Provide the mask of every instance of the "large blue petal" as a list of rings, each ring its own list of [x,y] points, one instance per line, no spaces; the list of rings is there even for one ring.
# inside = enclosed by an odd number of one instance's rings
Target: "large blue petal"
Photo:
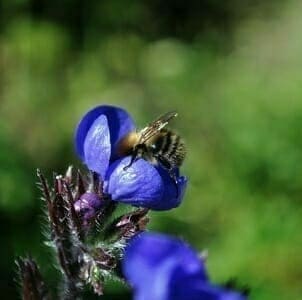
[[[123,169],[130,164],[130,156],[117,161],[111,165],[107,174],[108,184],[108,188],[107,192],[111,195],[113,200],[138,206],[149,208],[155,210],[168,210],[177,207],[180,203],[183,197],[187,181],[185,177],[177,177],[177,185],[171,178],[168,172],[164,169],[160,167],[156,167],[150,163],[143,159],[139,159],[126,170]]]
[[[130,204],[137,206],[151,208],[154,206],[159,205],[158,202],[161,202],[164,194],[165,188],[162,178],[156,168],[148,162],[143,159],[140,159],[135,162],[126,170],[123,169],[129,165],[131,158],[129,155],[128,157],[121,159],[110,165],[107,175],[108,182],[107,191],[111,195],[112,199],[121,202]]]
[[[154,206],[153,209],[156,210],[165,210],[177,207],[179,206],[184,196],[187,185],[187,177],[183,176],[177,176],[176,179],[176,183],[171,177],[167,170],[159,166],[157,169],[159,172],[161,176],[164,183],[165,188],[164,195],[162,201],[157,203],[158,205]],[[178,169],[177,172],[178,174]]]
[[[114,151],[118,141],[127,134],[131,131],[135,129],[134,123],[130,115],[123,109],[117,107],[106,105],[98,106],[86,113],[79,123],[75,135],[75,140],[76,150],[79,156],[84,160],[84,143],[88,132],[91,126],[96,119],[101,115],[105,115],[108,121],[109,131],[110,132],[111,154],[113,159],[116,156]]]
[[[109,132],[108,124],[106,116],[100,115],[93,123],[89,129],[86,135],[84,142],[84,146],[83,148],[84,152],[84,156],[83,160],[89,169],[100,174],[102,178],[104,178],[109,165],[109,161],[111,152],[111,148]]]
[[[135,299],[140,300],[154,299],[161,300],[174,300],[173,298],[169,298],[171,293],[170,288],[172,284],[171,281],[175,279],[175,275],[179,279],[191,276],[199,278],[204,281],[207,281],[207,275],[203,264],[196,252],[191,249],[187,244],[177,239],[169,237],[165,235],[159,234],[142,233],[132,239],[126,248],[123,263],[123,271],[126,278],[134,288],[136,296]],[[184,299],[191,299],[189,297]]]

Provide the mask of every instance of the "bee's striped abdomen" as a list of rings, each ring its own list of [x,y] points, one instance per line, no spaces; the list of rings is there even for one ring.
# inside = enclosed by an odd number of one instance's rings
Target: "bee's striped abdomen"
[[[169,130],[164,129],[155,137],[151,146],[153,153],[158,156],[165,160],[172,167],[170,168],[178,167],[181,165],[185,157],[185,146],[183,141],[180,136]]]

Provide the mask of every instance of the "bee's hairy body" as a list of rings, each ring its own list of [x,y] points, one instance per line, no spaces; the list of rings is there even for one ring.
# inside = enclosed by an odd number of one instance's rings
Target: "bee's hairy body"
[[[150,148],[153,154],[159,161],[161,163],[166,167],[170,169],[171,168],[180,167],[182,164],[185,157],[186,150],[185,149],[185,145],[181,137],[172,131],[167,129],[162,129],[157,136],[155,136],[154,140],[150,146]]]
[[[160,164],[169,171],[170,176],[174,179],[175,185],[177,182],[176,176],[177,172],[176,168],[180,167],[185,157],[186,150],[185,149],[185,145],[182,139],[177,134],[170,130],[164,128],[169,122],[169,121],[177,116],[177,112],[171,111],[162,115],[140,131],[131,132],[121,139],[118,145],[117,152],[122,157],[127,155],[131,155],[131,159],[129,165],[123,168],[125,170],[131,166],[135,162],[137,158],[141,157],[155,164]]]
[[[139,141],[140,141],[141,133],[139,132],[131,132],[120,141],[118,149],[119,156],[132,155],[135,151],[139,151],[134,155],[138,155],[149,161],[154,164],[160,164],[164,167],[170,170],[181,166],[185,157],[186,152],[184,143],[180,136],[172,131],[168,129],[161,129],[151,138],[140,144]]]

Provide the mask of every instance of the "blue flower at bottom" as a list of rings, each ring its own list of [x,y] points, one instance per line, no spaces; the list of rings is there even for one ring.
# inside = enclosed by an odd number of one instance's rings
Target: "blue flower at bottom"
[[[136,128],[132,119],[126,111],[118,107],[103,105],[95,108],[84,115],[77,128],[75,136],[75,141],[77,153],[90,170],[98,173],[105,182],[105,192],[111,195],[112,200],[137,206],[144,207],[156,210],[167,210],[176,207],[180,204],[183,197],[187,182],[186,177],[180,176],[176,177],[176,182],[171,178],[167,170],[158,165],[156,166],[143,159],[139,159],[133,163],[130,167],[125,170],[124,168],[129,165],[131,156],[118,158],[116,147],[120,139]]]
[[[213,285],[209,280],[203,262],[195,251],[189,246],[181,240],[160,234],[141,233],[130,240],[129,244],[126,248],[122,264],[124,276],[134,289],[135,300],[239,300],[243,300],[246,298],[239,293]]]

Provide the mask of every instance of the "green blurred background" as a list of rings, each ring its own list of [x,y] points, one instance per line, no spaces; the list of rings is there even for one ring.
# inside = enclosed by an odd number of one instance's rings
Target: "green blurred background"
[[[302,299],[302,174],[301,170],[302,154],[302,22],[300,1],[202,0],[133,1],[114,0],[108,1],[60,0],[1,0],[0,5],[0,241],[0,288],[2,299],[18,299],[14,260],[14,256],[29,253],[36,257],[51,287],[56,281],[50,255],[41,232],[42,206],[36,186],[35,168],[39,167],[50,177],[53,170],[63,172],[68,165],[82,166],[74,153],[73,135],[76,124],[83,114],[93,106],[104,103],[122,106],[131,113],[139,126],[143,126],[157,115],[175,108],[180,115],[172,124],[186,139],[189,154],[182,170],[190,179],[184,205],[172,211],[152,214],[151,229],[182,236],[199,250],[209,249],[208,265],[210,274],[215,282],[224,282],[230,277],[238,277],[241,284],[248,283],[252,289],[251,299]],[[125,288],[112,282],[106,286],[106,299],[126,299]]]

